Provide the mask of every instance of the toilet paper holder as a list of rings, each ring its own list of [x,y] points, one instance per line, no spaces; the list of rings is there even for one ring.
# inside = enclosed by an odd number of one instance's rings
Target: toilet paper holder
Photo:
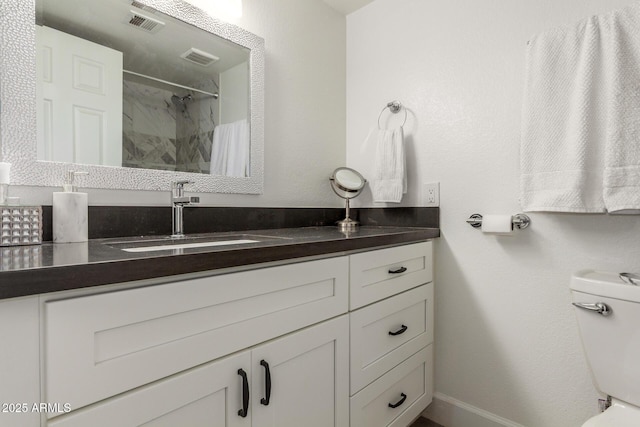
[[[521,230],[526,228],[530,225],[531,219],[525,214],[520,213],[512,216],[512,223],[514,227]],[[480,228],[482,225],[482,218],[483,218],[481,214],[473,214],[465,221],[470,225],[475,228]]]

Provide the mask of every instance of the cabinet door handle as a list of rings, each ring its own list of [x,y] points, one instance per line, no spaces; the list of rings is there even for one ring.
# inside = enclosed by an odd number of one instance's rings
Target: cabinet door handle
[[[400,268],[393,270],[388,270],[388,273],[391,274],[398,274],[403,273],[407,271],[407,268],[405,267],[400,267]]]
[[[264,360],[261,360],[260,363],[265,369],[265,397],[261,399],[260,403],[263,405],[268,406],[270,401],[271,387],[271,377],[269,364]]]
[[[249,387],[247,375],[243,369],[240,369],[236,372],[242,377],[243,387],[242,394],[243,404],[243,408],[238,411],[238,415],[242,417],[247,417],[248,413],[249,397]]]
[[[395,404],[389,403],[387,407],[394,408],[394,409],[402,405],[405,401],[407,397],[407,395],[403,393],[401,393],[401,399],[396,403]]]
[[[402,325],[401,328],[395,331],[388,331],[389,335],[394,336],[400,335],[407,331],[408,327],[406,325]]]

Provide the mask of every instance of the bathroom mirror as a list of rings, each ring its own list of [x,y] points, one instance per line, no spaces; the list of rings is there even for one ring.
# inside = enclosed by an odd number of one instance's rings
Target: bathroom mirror
[[[360,173],[353,169],[344,167],[340,167],[333,172],[330,178],[331,187],[336,194],[345,200],[346,205],[345,219],[338,222],[339,229],[344,232],[351,232],[356,230],[359,224],[358,222],[350,218],[350,199],[354,198],[361,193],[366,183],[366,180]]]
[[[12,27],[22,37],[3,37],[0,83],[4,89],[1,93],[0,129],[3,160],[12,163],[12,183],[22,185],[57,186],[68,169],[89,171],[83,186],[93,188],[159,190],[168,191],[171,182],[184,179],[195,182],[191,189],[202,192],[261,194],[263,184],[264,40],[234,25],[222,22],[181,0],[37,0],[35,9],[32,2],[9,0],[0,5],[2,28]],[[67,89],[44,87],[61,74],[70,75]],[[72,45],[69,61],[63,61],[61,66],[51,65],[61,44],[66,55]],[[90,95],[111,106],[83,102]],[[79,102],[70,92],[80,88]],[[66,102],[65,113],[60,115],[57,108]],[[115,57],[103,62],[103,54]],[[10,55],[5,52],[21,52],[25,55]],[[36,51],[36,31],[40,49]],[[62,92],[58,99],[49,95]]]

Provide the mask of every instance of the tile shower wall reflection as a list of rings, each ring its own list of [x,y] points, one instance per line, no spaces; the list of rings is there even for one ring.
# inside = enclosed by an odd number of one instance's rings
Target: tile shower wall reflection
[[[218,102],[212,97],[178,88],[175,92],[137,82],[125,80],[123,84],[123,166],[128,167],[204,173],[209,173],[211,153],[211,142],[218,112]],[[215,89],[215,83],[200,85],[203,90]]]
[[[209,174],[212,148],[213,133],[217,122],[219,102],[209,95],[193,92],[191,101],[185,101],[185,112],[177,111],[176,121],[177,125],[176,160],[176,170],[181,171],[204,173]],[[200,83],[196,88],[209,93],[216,93],[218,90],[214,80]]]

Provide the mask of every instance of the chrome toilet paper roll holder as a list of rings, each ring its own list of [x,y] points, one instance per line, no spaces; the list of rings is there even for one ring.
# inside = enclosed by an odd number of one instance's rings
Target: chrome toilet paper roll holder
[[[511,218],[512,226],[520,230],[525,229],[530,225],[531,221],[530,217],[525,214],[520,213],[512,216]],[[477,213],[470,216],[466,221],[470,225],[475,228],[480,228],[482,225],[482,215]]]

